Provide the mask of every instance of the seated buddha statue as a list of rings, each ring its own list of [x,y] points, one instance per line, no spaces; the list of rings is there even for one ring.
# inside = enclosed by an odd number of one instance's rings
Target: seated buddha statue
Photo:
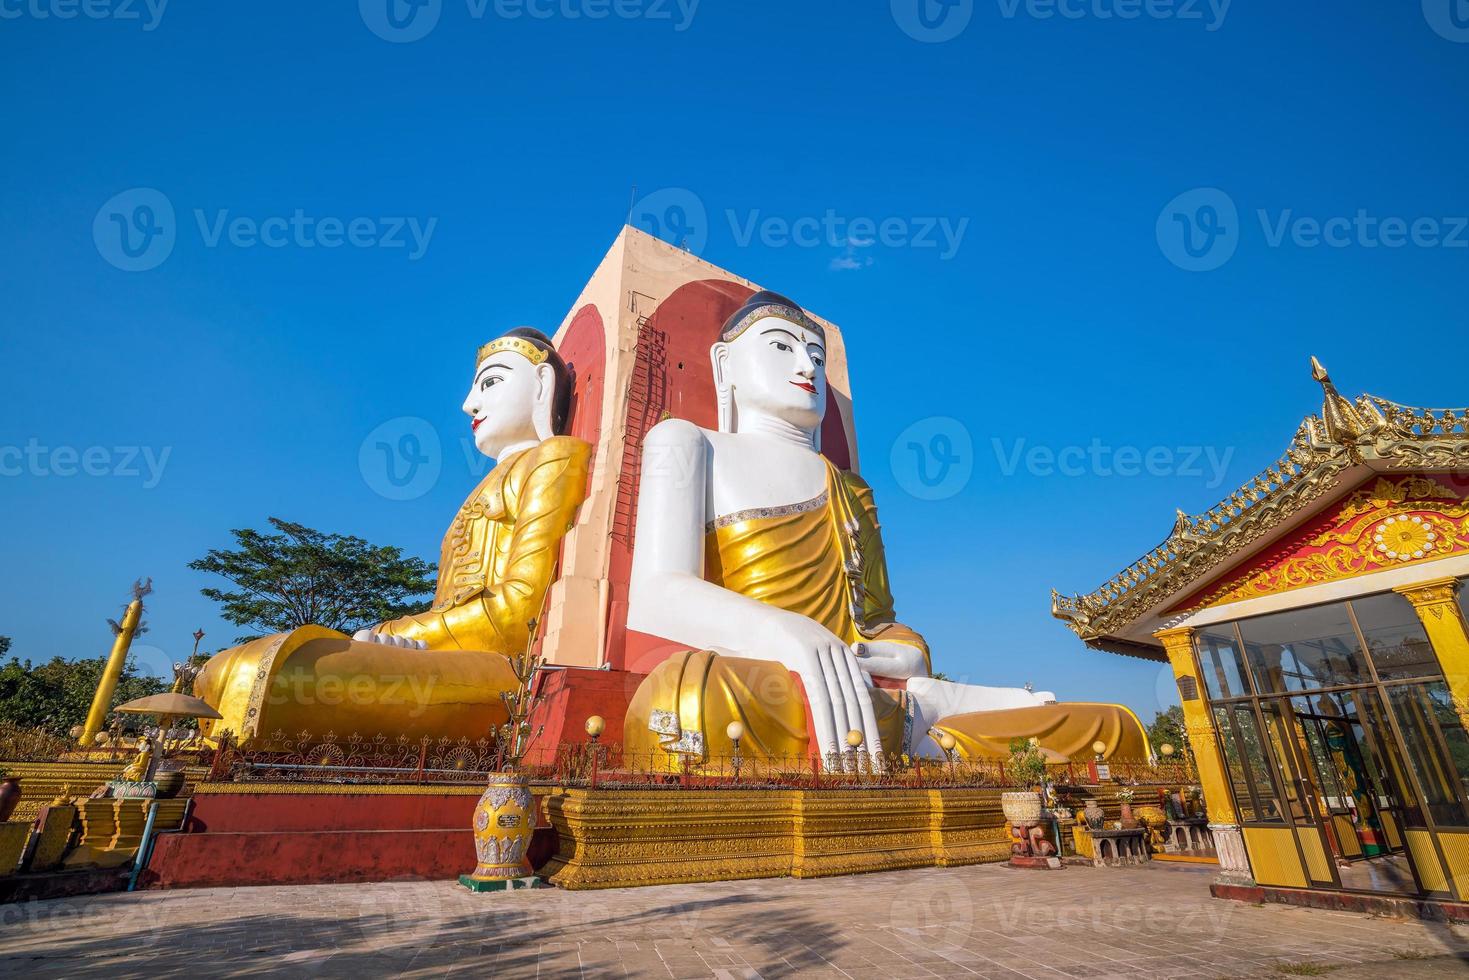
[[[224,715],[205,734],[231,729],[241,739],[269,738],[274,732],[399,737],[483,738],[506,718],[501,693],[516,689],[517,681],[508,657],[525,651],[556,571],[559,547],[586,495],[590,444],[562,433],[567,421],[572,379],[566,366],[546,336],[530,328],[517,328],[479,348],[471,389],[463,404],[477,450],[497,462],[460,508],[443,540],[436,591],[430,610],[358,631],[353,637],[314,625],[254,640],[213,656],[199,676],[194,691]]]
[[[857,474],[840,470],[818,451],[817,441],[827,401],[824,330],[796,304],[776,293],[758,292],[727,320],[710,352],[719,406],[717,432],[674,418],[653,426],[645,440],[628,611],[628,627],[691,647],[660,664],[640,685],[626,714],[625,749],[703,759],[732,753],[727,723],[741,722],[745,757],[788,758],[818,754],[825,765],[852,766],[851,738],[880,766],[883,753],[938,755],[930,729],[953,729],[964,754],[1000,753],[1012,736],[1037,736],[1048,747],[1071,755],[1125,730],[1130,749],[1147,752],[1115,706],[1056,705],[1054,696],[1025,689],[958,684],[932,679],[929,648],[920,634],[897,619],[872,490]]]

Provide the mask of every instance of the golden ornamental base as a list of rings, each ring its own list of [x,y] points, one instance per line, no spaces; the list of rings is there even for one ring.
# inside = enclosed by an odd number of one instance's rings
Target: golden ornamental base
[[[555,791],[547,800],[547,814],[560,839],[558,853],[541,872],[553,885],[571,890],[790,876],[806,878],[934,866],[952,866],[1005,861],[1011,854],[997,789],[898,789],[887,787],[880,790],[759,790],[691,789],[669,790],[574,789]]]

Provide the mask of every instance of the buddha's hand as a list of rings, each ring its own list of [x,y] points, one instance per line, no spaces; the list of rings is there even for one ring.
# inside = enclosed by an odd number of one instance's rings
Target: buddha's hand
[[[865,675],[904,680],[917,676],[928,676],[927,662],[921,649],[910,644],[888,640],[867,640],[852,645],[860,669]]]
[[[356,641],[367,642],[418,650],[427,649],[427,645],[424,641],[395,636],[389,634],[376,632],[369,629],[361,629],[354,633],[352,639]]]
[[[780,614],[771,618],[752,647],[766,658],[780,663],[800,677],[810,705],[818,746],[824,760],[830,759],[833,753],[844,754],[848,748],[847,735],[853,730],[863,735],[862,750],[880,759],[882,747],[866,679],[851,648],[822,625],[806,617],[780,610],[771,610]]]

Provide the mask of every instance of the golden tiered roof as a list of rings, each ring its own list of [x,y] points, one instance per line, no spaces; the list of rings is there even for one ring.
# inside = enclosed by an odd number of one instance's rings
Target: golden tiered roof
[[[1407,407],[1373,395],[1362,394],[1353,403],[1338,393],[1324,367],[1312,357],[1313,377],[1324,387],[1325,400],[1321,414],[1306,417],[1280,459],[1202,515],[1190,516],[1180,510],[1171,533],[1161,544],[1087,595],[1065,596],[1052,590],[1052,613],[1092,647],[1151,659],[1164,660],[1161,649],[1152,643],[1148,621],[1181,596],[1243,558],[1265,540],[1290,527],[1347,484],[1346,474],[1375,472],[1469,469],[1469,409],[1428,409]]]

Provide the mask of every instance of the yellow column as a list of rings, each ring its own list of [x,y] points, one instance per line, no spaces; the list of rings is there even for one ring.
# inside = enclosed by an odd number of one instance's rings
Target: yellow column
[[[1186,730],[1204,793],[1210,831],[1220,865],[1220,884],[1253,885],[1254,880],[1243,834],[1235,810],[1228,773],[1219,745],[1212,716],[1207,706],[1205,691],[1198,678],[1192,631],[1187,627],[1160,631],[1154,634],[1163,644],[1178,683]]]
[[[1458,598],[1461,583],[1457,578],[1447,577],[1394,589],[1411,603],[1423,624],[1440,664],[1456,708],[1465,727],[1469,729],[1469,633]]]
[[[1234,807],[1226,768],[1218,746],[1212,717],[1207,707],[1203,687],[1198,678],[1195,663],[1192,629],[1185,627],[1160,631],[1154,634],[1163,644],[1178,684],[1187,733],[1204,793],[1208,816],[1212,824],[1233,825],[1238,823]]]
[[[80,740],[82,748],[90,748],[97,734],[105,723],[115,689],[124,667],[132,638],[141,617],[142,603],[140,599],[135,599],[128,606],[112,649],[104,668]]]

